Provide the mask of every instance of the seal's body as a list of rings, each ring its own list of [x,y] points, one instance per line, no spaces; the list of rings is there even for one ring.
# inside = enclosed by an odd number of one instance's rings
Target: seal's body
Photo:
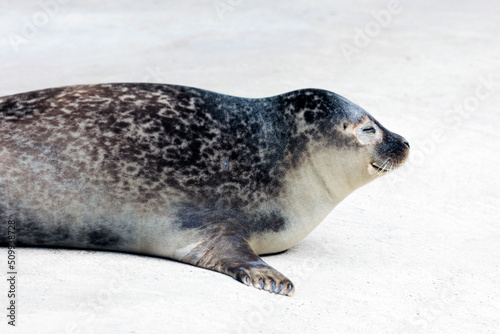
[[[67,87],[37,91],[0,98],[0,243],[6,245],[7,221],[16,222],[18,245],[114,250],[167,257],[225,273],[247,284],[281,294],[294,294],[293,284],[284,276],[261,260],[258,255],[286,250],[310,233],[337,204],[356,188],[403,164],[409,154],[409,145],[403,138],[388,131],[362,109],[339,95],[324,90],[306,89],[262,99],[239,98],[188,87],[152,84],[110,84]]]

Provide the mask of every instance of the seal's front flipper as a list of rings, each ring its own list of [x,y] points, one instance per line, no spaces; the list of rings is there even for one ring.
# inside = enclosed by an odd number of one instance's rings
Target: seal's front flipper
[[[178,260],[205,268],[220,272],[228,275],[247,285],[272,292],[278,294],[292,296],[295,290],[293,283],[281,273],[264,262],[252,249],[243,236],[233,230],[221,229],[215,228],[210,231],[202,230],[199,232],[203,235],[203,239],[186,254]]]
[[[233,268],[230,272],[226,273],[243,283],[257,288],[266,290],[275,293],[289,296],[293,296],[295,289],[293,283],[281,273],[267,264],[257,256],[258,261],[245,264],[237,268]]]

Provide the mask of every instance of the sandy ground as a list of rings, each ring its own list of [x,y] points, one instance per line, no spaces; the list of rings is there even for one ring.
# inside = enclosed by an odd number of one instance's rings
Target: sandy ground
[[[263,97],[305,87],[317,87],[334,91],[360,104],[388,128],[407,137],[412,146],[412,159],[404,169],[358,190],[337,207],[313,233],[286,253],[264,258],[296,283],[296,296],[289,298],[272,295],[244,286],[224,275],[163,259],[115,253],[43,249],[18,249],[17,314],[16,328],[7,325],[7,255],[4,248],[0,253],[0,333],[500,333],[500,202],[499,152],[500,96],[500,8],[497,1],[349,1],[255,1],[233,0],[199,1],[117,1],[35,0],[14,2],[3,0],[0,4],[0,96],[42,88],[83,83],[148,81],[188,85],[240,96]]]

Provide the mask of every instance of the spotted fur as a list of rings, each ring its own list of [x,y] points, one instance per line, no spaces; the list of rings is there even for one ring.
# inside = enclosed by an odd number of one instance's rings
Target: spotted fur
[[[346,126],[360,123],[365,119],[375,120],[362,109],[334,93],[315,89],[300,90],[273,97],[257,99],[240,98],[188,87],[153,84],[109,84],[55,88],[0,98],[0,243],[6,244],[5,232],[8,219],[17,221],[19,244],[120,250],[165,256],[226,273],[250,285],[278,285],[293,286],[285,277],[263,263],[256,253],[283,250],[309,232],[292,232],[307,214],[291,215],[292,207],[301,207],[289,201],[301,189],[294,180],[310,177],[312,168],[320,169],[335,162],[310,166],[318,152],[340,152],[361,147],[355,136],[346,134]],[[384,129],[384,143],[377,146],[380,156],[406,157],[408,149],[401,145],[402,138]],[[320,216],[313,213],[310,217],[317,225]],[[256,277],[266,270],[274,273],[264,277]]]

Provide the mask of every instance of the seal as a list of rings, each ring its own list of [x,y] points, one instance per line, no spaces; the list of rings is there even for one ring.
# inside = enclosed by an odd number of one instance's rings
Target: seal
[[[7,245],[7,221],[15,222],[18,246],[39,246],[121,251],[169,258],[226,274],[248,285],[282,295],[292,295],[296,289],[290,280],[262,260],[259,255],[280,252],[290,248],[310,233],[340,201],[357,188],[401,166],[409,156],[409,143],[402,137],[389,131],[359,106],[332,92],[316,89],[304,89],[266,98],[240,98],[189,87],[159,84],[129,83],[72,86],[35,91],[0,98],[0,244]]]

